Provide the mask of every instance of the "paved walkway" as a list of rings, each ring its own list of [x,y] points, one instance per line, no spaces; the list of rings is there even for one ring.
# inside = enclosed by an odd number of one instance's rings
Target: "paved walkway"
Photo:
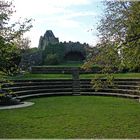
[[[6,109],[10,109],[21,108],[30,106],[34,104],[33,102],[23,102],[22,104],[16,105],[4,106],[0,106],[0,110]]]

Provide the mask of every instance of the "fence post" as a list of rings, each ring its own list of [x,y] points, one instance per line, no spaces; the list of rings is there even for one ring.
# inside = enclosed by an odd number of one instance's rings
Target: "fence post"
[[[73,95],[80,95],[80,85],[79,72],[79,68],[73,67],[72,69],[72,73],[73,85],[72,83],[73,89]]]

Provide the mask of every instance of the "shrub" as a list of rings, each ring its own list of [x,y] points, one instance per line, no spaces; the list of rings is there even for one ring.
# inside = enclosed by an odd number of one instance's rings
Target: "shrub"
[[[55,65],[60,64],[59,56],[56,54],[48,54],[45,59],[44,63],[47,65]]]

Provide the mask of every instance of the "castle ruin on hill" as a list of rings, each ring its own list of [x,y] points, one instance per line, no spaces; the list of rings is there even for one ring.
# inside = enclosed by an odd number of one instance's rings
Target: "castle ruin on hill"
[[[52,48],[53,52],[51,53],[56,54],[61,51],[61,55],[64,54],[64,58],[63,59],[70,61],[82,61],[86,59],[87,49],[88,47],[89,49],[89,45],[85,43],[83,44],[79,42],[71,42],[73,41],[65,42],[67,41],[63,42],[59,42],[59,38],[56,38],[52,31],[53,30],[47,30],[44,35],[45,36],[41,36],[39,42],[38,48],[41,50],[46,50],[47,54],[46,55],[51,52],[50,51],[51,49],[48,49],[51,47]],[[58,46],[56,47],[53,46]]]
[[[55,44],[59,43],[59,38],[56,38],[51,30],[47,30],[45,34],[43,35],[45,36],[41,36],[39,42],[38,48],[44,50],[47,45],[51,44]]]
[[[27,66],[27,67],[39,65],[48,65],[48,62],[52,64],[49,65],[53,65],[52,61],[57,60],[58,63],[56,64],[76,62],[77,63],[82,62],[86,59],[89,54],[89,52],[90,48],[88,44],[85,43],[83,44],[79,42],[71,42],[73,41],[65,42],[59,42],[59,38],[55,37],[55,36],[51,30],[47,30],[43,36],[41,36],[39,41],[38,50],[36,47],[36,50],[32,52],[27,52],[23,54],[20,65],[21,67],[22,68],[23,68],[22,66]],[[50,60],[51,58],[52,60]]]

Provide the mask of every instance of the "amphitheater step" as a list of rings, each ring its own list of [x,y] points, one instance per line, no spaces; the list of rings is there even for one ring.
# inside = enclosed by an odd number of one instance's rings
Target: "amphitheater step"
[[[20,99],[21,101],[28,98],[38,97],[47,96],[67,96],[72,95],[72,92],[61,92],[53,93],[55,92],[51,93],[52,92],[48,93],[44,93],[32,94],[22,95],[17,97],[17,99]]]
[[[116,79],[113,83],[117,85],[140,85],[140,81],[116,81]],[[80,84],[91,84],[91,80],[83,80],[81,81],[80,79]]]
[[[81,92],[81,95],[89,95],[102,96],[113,96],[120,97],[129,98],[136,99],[140,99],[140,96],[136,95],[125,94],[115,93],[101,92],[88,92],[90,93],[86,92]]]
[[[117,89],[115,88],[120,89],[134,89],[139,90],[140,89],[140,85],[119,85],[115,84],[117,85],[108,86],[108,88],[110,88]],[[84,88],[92,88],[92,85],[90,84],[81,84],[81,86],[79,87]]]
[[[16,87],[29,86],[41,86],[45,85],[43,86],[48,85],[48,86],[51,85],[63,85],[61,86],[66,85],[72,85],[72,81],[71,83],[63,82],[65,83],[51,83],[47,82],[49,83],[44,82],[42,83],[15,83],[11,85],[4,85],[3,88],[12,87]]]
[[[100,91],[108,92],[112,92],[125,94],[129,94],[140,95],[140,91],[139,90],[135,90],[125,89],[111,89],[107,88],[109,89],[104,89]]]
[[[58,88],[72,88],[72,85],[36,85],[32,86],[28,85],[30,86],[22,86],[16,87],[2,88],[5,90],[12,90],[13,92],[27,90],[41,89],[45,89]]]
[[[16,98],[20,98],[22,99],[34,97],[60,95],[72,95],[76,96],[83,95],[99,95],[110,96],[125,97],[137,99],[140,98],[140,79],[116,79],[114,80],[114,84],[113,86],[109,86],[103,89],[98,90],[98,92],[95,92],[95,89],[92,89],[91,80],[89,79],[81,79],[80,81],[80,85],[76,86],[76,88],[74,84],[73,86],[73,81],[69,79],[53,79],[49,80],[14,80],[14,83],[11,85],[9,84],[5,84],[4,89],[7,90],[7,89],[11,90],[19,96]],[[102,80],[105,81],[105,79]],[[79,90],[79,86],[80,86],[80,88]]]
[[[122,89],[118,89],[104,88],[106,89],[101,89],[97,91],[112,93],[111,92],[115,93],[128,94],[140,95],[140,91],[138,90]],[[94,92],[95,90],[96,89],[86,88],[81,88],[81,92]]]
[[[72,88],[64,88],[60,89],[42,89],[36,90],[32,90],[18,91],[14,93],[19,96],[22,95],[32,94],[43,93],[48,93],[52,92],[50,93],[64,92],[72,92]]]

